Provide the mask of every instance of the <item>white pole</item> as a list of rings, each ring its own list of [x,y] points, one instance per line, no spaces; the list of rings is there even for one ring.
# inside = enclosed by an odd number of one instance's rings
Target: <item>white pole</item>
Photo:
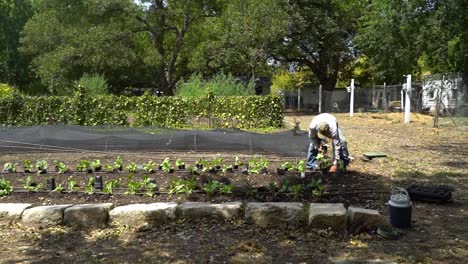
[[[404,94],[405,84],[403,84],[402,86],[401,93],[400,91],[401,95],[400,97],[401,103],[400,112],[401,112],[404,106]]]
[[[319,88],[319,97],[318,101],[319,99],[319,104],[318,104],[319,106],[319,110],[318,108],[319,113],[322,113],[322,86],[320,83]]]
[[[297,106],[297,110],[300,110],[300,106],[301,92],[301,88],[298,88],[298,96],[297,101],[298,99]]]
[[[405,99],[406,97],[405,104],[405,124],[409,124],[410,122],[410,103],[411,85],[411,75],[407,75],[407,81],[405,95],[406,93]]]
[[[350,117],[354,116],[353,115],[354,103],[354,79],[351,79],[351,88],[349,89],[351,89],[350,93],[351,91],[350,104]]]

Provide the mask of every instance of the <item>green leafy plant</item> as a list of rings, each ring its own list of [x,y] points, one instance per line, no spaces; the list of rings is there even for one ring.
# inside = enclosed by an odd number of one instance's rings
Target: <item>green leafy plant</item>
[[[203,190],[209,195],[212,195],[216,193],[220,187],[220,183],[218,181],[214,180],[215,181],[209,181],[209,182],[204,184],[203,186]]]
[[[31,192],[36,192],[41,188],[44,186],[41,183],[37,184],[33,182],[33,180],[32,176],[28,176],[25,180],[21,179],[20,180],[23,184],[23,188]]]
[[[54,163],[56,167],[58,175],[59,174],[63,174],[67,172],[68,170],[68,166],[63,163],[63,162],[55,160]]]
[[[6,196],[12,194],[13,192],[13,186],[10,184],[11,183],[3,178],[0,181],[0,197]]]
[[[95,180],[95,178],[94,177],[90,177],[85,187],[85,193],[90,195],[93,194],[94,194],[95,190],[94,186]]]
[[[294,196],[295,198],[296,196],[296,198],[301,196],[303,191],[303,186],[301,184],[297,184],[292,186],[291,185],[290,190]]]
[[[233,167],[234,166],[230,165],[223,164],[223,165],[222,169],[223,173],[229,172],[233,172]]]
[[[217,167],[217,166],[221,167],[224,160],[224,159],[220,157],[216,157],[218,158],[214,158],[211,162],[211,164],[213,167]]]
[[[327,156],[321,153],[318,153],[316,157],[318,164],[319,169],[321,170],[325,170],[329,169],[332,165]]]
[[[138,182],[131,181],[133,182],[129,182],[127,185],[128,190],[124,193],[127,194],[136,194],[137,190],[137,189],[141,187],[141,184]]]
[[[224,194],[232,194],[233,190],[234,190],[234,186],[231,184],[221,184],[219,188],[219,193]]]
[[[136,163],[132,162],[125,168],[131,173],[135,173],[137,171],[138,167],[138,165]]]
[[[305,160],[299,160],[297,161],[296,162],[295,169],[300,173],[301,173],[305,172],[306,168],[306,165]]]
[[[172,168],[173,170],[172,164],[170,158],[165,158],[163,162],[160,165],[162,170],[166,172],[169,172]]]
[[[319,180],[312,180],[312,182],[308,185],[312,190],[312,194],[313,196],[318,198],[322,196],[323,196],[324,193],[326,189],[325,185],[323,184],[321,179],[317,179]]]
[[[111,180],[107,181],[104,187],[103,192],[109,194],[113,194],[113,190],[119,186],[120,180],[118,179],[113,179],[115,180]]]
[[[115,169],[120,170],[122,170],[123,163],[123,159],[119,156],[117,156],[117,157],[113,164]]]
[[[49,167],[48,162],[45,160],[37,160],[36,163],[36,169],[38,170],[38,174],[39,173],[47,172],[47,171]]]
[[[6,172],[14,172],[12,173],[16,172],[16,165],[17,167],[18,163],[13,163],[9,162],[4,164],[4,169],[2,169]]]
[[[185,163],[184,160],[183,162],[181,158],[177,158],[175,162],[175,166],[179,168],[179,169],[183,167],[185,167]]]
[[[77,181],[75,180],[73,176],[69,176],[69,178],[67,180],[67,186],[68,192],[73,192],[77,190],[78,189],[77,185]]]
[[[197,168],[193,166],[188,166],[187,169],[188,170],[190,175],[196,175],[197,173]]]
[[[264,157],[263,156],[257,157],[253,156],[249,161],[249,165],[248,172],[251,173],[258,174],[266,172],[269,163],[267,159]]]
[[[290,182],[288,181],[284,181],[281,186],[281,188],[277,191],[280,193],[287,193],[289,189],[290,185]]]
[[[32,165],[30,160],[26,159],[25,161],[24,159],[24,163],[23,167],[25,172],[31,172],[32,170]]]
[[[271,194],[272,192],[272,195],[276,196],[277,192],[278,194],[279,189],[276,183],[274,182],[269,182],[268,186],[267,187],[270,192]]]
[[[109,173],[113,172],[115,168],[113,168],[115,167],[109,164],[107,164],[105,165],[104,166],[105,171]]]
[[[280,167],[281,169],[286,170],[292,170],[293,168],[293,164],[292,166],[291,162],[287,161],[283,163],[282,163]]]
[[[150,196],[150,197],[154,196],[155,192],[153,191],[157,189],[157,185],[154,183],[151,182],[147,185],[145,195]]]
[[[81,172],[86,172],[91,169],[91,165],[90,161],[86,160],[80,160],[79,164],[77,166],[77,170]]]
[[[59,193],[60,193],[64,191],[66,189],[61,185],[63,184],[58,184],[55,188],[55,189],[50,192]]]
[[[153,173],[156,166],[156,162],[155,164],[152,160],[150,160],[143,166],[143,170],[148,173]]]
[[[91,168],[95,171],[100,171],[102,167],[101,161],[98,159],[92,162],[91,163]]]
[[[195,178],[192,178],[188,180],[182,180],[172,179],[170,183],[169,190],[169,194],[183,194],[181,193],[191,194],[196,187],[196,185]]]

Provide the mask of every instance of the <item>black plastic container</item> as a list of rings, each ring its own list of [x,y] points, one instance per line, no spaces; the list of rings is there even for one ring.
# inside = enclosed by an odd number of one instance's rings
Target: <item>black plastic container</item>
[[[409,187],[408,186],[407,190],[412,200],[415,200],[429,202],[443,203],[448,202],[452,200],[452,193],[451,193],[454,189],[450,187],[446,186],[439,186],[435,187],[431,186],[423,186],[413,185]]]
[[[56,189],[56,185],[55,178],[47,178],[46,181],[46,186],[47,190],[50,190],[51,191]]]
[[[94,181],[94,188],[97,190],[102,191],[103,189],[103,180],[101,176],[100,175],[96,175],[98,176],[95,176]]]

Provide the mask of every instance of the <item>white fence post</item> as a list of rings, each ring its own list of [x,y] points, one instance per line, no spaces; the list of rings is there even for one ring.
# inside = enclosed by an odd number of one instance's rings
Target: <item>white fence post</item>
[[[318,101],[319,99],[319,104],[318,104],[319,106],[319,110],[318,108],[319,113],[322,113],[322,86],[320,83],[319,88],[319,97]]]
[[[410,122],[410,109],[411,101],[410,103],[411,87],[411,74],[407,75],[407,80],[405,94],[405,124],[409,124]]]
[[[353,116],[354,108],[354,79],[351,79],[351,85],[349,90],[347,91],[351,93],[350,98],[350,117],[352,117]]]

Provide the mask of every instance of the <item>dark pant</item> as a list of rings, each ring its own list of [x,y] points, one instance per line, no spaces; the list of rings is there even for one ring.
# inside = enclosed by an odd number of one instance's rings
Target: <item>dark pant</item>
[[[322,141],[321,139],[316,136],[312,138],[308,148],[308,153],[307,158],[306,167],[310,169],[316,168],[318,164],[316,157],[318,153],[318,150]],[[340,160],[343,160],[345,166],[349,165],[349,155],[346,141],[344,136],[340,128],[338,128],[338,130],[340,141],[340,146],[339,150]],[[335,153],[334,149],[334,145],[332,150],[333,156],[333,160],[335,160],[334,153]]]

